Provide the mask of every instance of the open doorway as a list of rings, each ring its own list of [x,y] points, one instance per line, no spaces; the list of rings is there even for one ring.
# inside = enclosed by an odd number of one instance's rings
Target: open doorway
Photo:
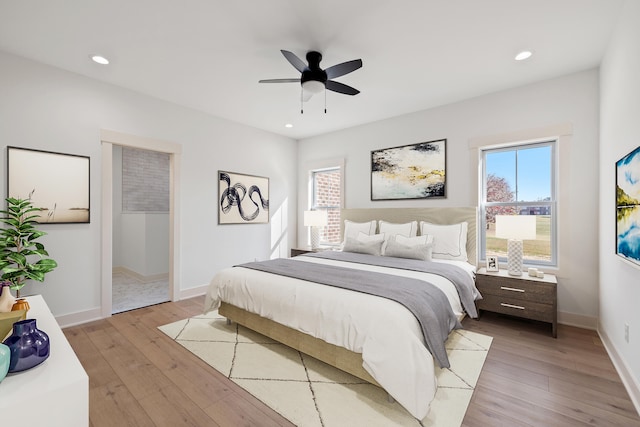
[[[169,254],[170,154],[130,147],[124,147],[113,145],[113,177],[112,258],[112,314],[131,310],[169,301]]]
[[[129,135],[101,129],[102,155],[102,243],[101,280],[102,284],[101,305],[101,317],[110,317],[113,311],[122,311],[113,304],[114,267],[122,263],[114,253],[114,248],[122,248],[121,244],[114,235],[114,221],[118,220],[114,214],[114,158],[118,162],[118,150],[125,147],[167,154],[169,161],[169,208],[168,217],[153,217],[145,213],[144,228],[140,224],[140,218],[133,221],[138,231],[145,229],[145,238],[137,242],[144,241],[147,247],[159,244],[158,238],[163,241],[168,249],[168,261],[159,261],[164,262],[165,270],[168,262],[168,273],[164,272],[157,273],[168,281],[168,300],[175,301],[179,299],[179,245],[180,240],[178,223],[179,217],[176,200],[179,200],[180,162],[181,147],[174,143]],[[156,256],[157,260],[147,258],[145,272],[152,274],[143,274],[145,280],[152,282],[157,278],[153,270],[159,268],[154,263],[162,258]],[[157,222],[168,222],[168,235],[162,231],[163,237],[157,236],[154,232],[146,233],[147,228],[153,229]],[[120,234],[127,233],[123,230]],[[136,268],[130,269],[135,272]]]

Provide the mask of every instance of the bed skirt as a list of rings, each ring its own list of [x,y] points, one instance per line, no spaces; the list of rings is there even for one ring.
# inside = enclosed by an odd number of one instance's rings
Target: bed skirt
[[[275,322],[222,301],[218,313],[228,319],[259,333],[346,372],[358,378],[382,388],[370,374],[362,367],[363,363],[362,355],[332,344]]]

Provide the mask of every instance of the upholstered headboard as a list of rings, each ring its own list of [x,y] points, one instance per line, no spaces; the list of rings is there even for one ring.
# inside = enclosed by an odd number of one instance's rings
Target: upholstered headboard
[[[374,220],[381,220],[394,223],[406,223],[414,220],[419,221],[427,221],[436,224],[454,224],[466,221],[468,223],[467,246],[467,253],[470,264],[477,265],[477,207],[434,207],[432,208],[381,208],[359,209],[343,209],[341,212],[341,237],[344,232],[344,219],[356,222],[362,222]]]

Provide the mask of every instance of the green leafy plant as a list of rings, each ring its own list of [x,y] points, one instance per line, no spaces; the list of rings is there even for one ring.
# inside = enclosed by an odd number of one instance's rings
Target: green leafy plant
[[[11,282],[10,288],[17,291],[19,297],[19,291],[30,279],[43,282],[46,274],[58,266],[55,260],[46,257],[50,256],[41,243],[35,241],[47,233],[37,230],[35,218],[39,216],[34,214],[42,209],[34,207],[30,199],[6,198],[7,210],[0,210],[0,213],[4,215],[0,220],[6,226],[0,229],[0,269],[2,273],[0,279]]]

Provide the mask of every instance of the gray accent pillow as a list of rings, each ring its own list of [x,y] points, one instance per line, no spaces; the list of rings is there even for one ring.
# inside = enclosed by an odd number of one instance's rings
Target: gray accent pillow
[[[416,238],[406,238],[403,236],[392,236],[387,239],[384,251],[384,256],[413,259],[428,261],[432,261],[433,239],[429,239],[429,236],[420,236]]]
[[[345,252],[352,252],[380,256],[382,255],[382,246],[384,242],[384,236],[383,234],[368,236],[361,232],[360,232],[357,238],[347,237],[342,250]]]

